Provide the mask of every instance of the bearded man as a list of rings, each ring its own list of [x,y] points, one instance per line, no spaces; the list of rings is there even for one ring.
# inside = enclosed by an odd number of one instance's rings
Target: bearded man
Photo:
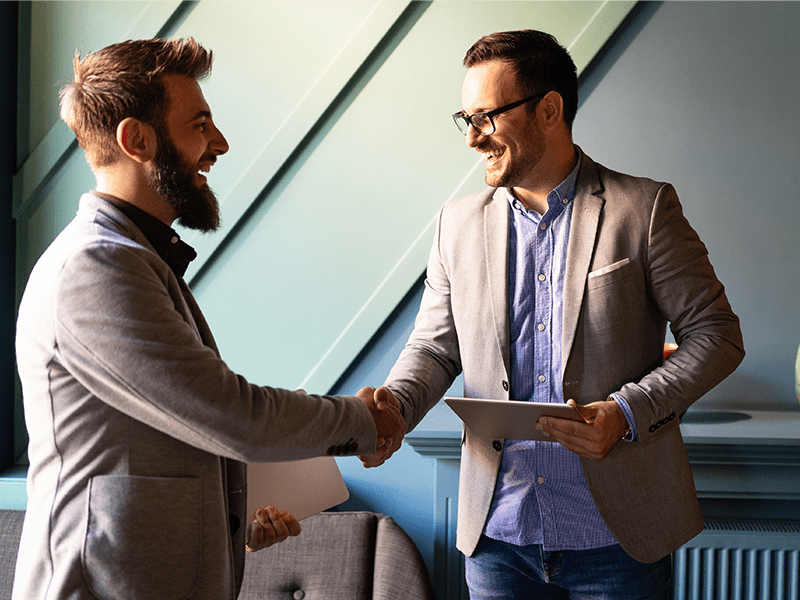
[[[247,524],[245,461],[293,460],[329,454],[376,453],[381,437],[402,423],[397,405],[376,407],[369,389],[354,397],[320,396],[254,385],[230,370],[219,355],[207,323],[182,277],[195,253],[170,226],[176,221],[191,228],[212,232],[219,224],[219,208],[204,176],[229,145],[216,126],[197,80],[210,73],[212,54],[191,40],[128,40],[75,60],[75,80],[62,91],[62,117],[75,133],[96,178],[96,189],[82,196],[77,215],[40,258],[30,276],[18,313],[17,354],[29,438],[28,503],[14,582],[14,600],[187,598],[215,600],[236,598],[243,577],[245,544],[253,551],[300,532],[295,518],[270,506]]]

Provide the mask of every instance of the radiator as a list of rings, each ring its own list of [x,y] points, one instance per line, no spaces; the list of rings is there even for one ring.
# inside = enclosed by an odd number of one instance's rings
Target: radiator
[[[674,600],[800,600],[800,520],[763,520],[707,519],[702,533],[674,553]]]

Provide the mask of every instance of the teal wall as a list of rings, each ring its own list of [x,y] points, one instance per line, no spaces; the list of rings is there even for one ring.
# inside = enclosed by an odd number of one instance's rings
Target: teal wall
[[[202,88],[232,149],[214,168],[208,180],[220,198],[224,220],[221,230],[212,236],[183,232],[200,254],[186,276],[213,329],[223,356],[235,370],[257,383],[325,392],[335,383],[423,272],[436,211],[443,201],[481,183],[477,157],[466,149],[449,116],[460,106],[461,56],[472,42],[487,31],[522,26],[550,29],[572,48],[580,69],[588,64],[634,3],[579,2],[575,3],[351,1],[302,0],[298,2],[25,2],[20,4],[20,64],[17,151],[18,171],[14,177],[14,215],[17,221],[16,289],[18,296],[38,255],[73,216],[80,192],[92,188],[94,180],[70,131],[58,118],[58,89],[71,78],[71,60],[76,49],[85,53],[121,39],[153,36],[194,37],[215,52],[214,72]],[[21,411],[17,409],[17,452],[23,452],[25,440]]]
[[[580,79],[580,105],[574,128],[575,140],[589,155],[611,168],[674,183],[686,213],[706,244],[718,275],[726,286],[733,307],[741,319],[748,356],[733,375],[696,404],[702,408],[732,408],[797,412],[800,407],[794,393],[793,367],[800,340],[800,243],[800,198],[798,179],[800,118],[793,107],[800,94],[800,41],[795,33],[800,23],[800,3],[740,2],[643,2]],[[389,513],[412,535],[428,558],[433,554],[430,525],[434,520],[434,460],[420,456],[407,444],[376,473],[364,470],[356,459],[339,459],[339,464],[355,497],[345,506]],[[366,382],[382,384],[411,330],[422,293],[420,280],[334,389],[351,394]],[[716,516],[796,518],[797,504],[733,501],[703,505]],[[451,413],[440,402],[418,427],[433,431],[459,428]],[[458,380],[450,393],[461,394]]]
[[[571,48],[583,73],[575,139],[589,155],[610,167],[675,183],[688,215],[706,243],[743,326],[748,356],[734,375],[699,403],[703,405],[797,410],[792,370],[800,336],[797,296],[800,291],[798,169],[800,163],[796,98],[800,97],[800,4],[791,2],[685,2],[641,3],[598,57],[598,51],[628,13],[632,4],[612,2],[345,2],[23,2],[21,6],[20,103],[13,213],[17,220],[17,294],[38,254],[73,215],[79,193],[94,184],[69,131],[57,119],[57,88],[69,78],[69,58],[77,47],[87,51],[126,37],[192,35],[216,51],[215,71],[203,87],[218,123],[232,145],[208,178],[222,200],[224,227],[218,235],[189,236],[201,255],[188,277],[230,365],[258,383],[353,393],[363,384],[381,384],[413,325],[435,212],[447,198],[479,189],[483,182],[477,155],[467,149],[448,116],[460,107],[461,57],[476,37],[495,30],[528,27],[549,29]],[[338,461],[353,495],[347,506],[390,513],[412,536],[431,565],[434,462],[405,447],[385,466],[367,472],[354,457]],[[459,427],[445,407],[437,406],[420,426],[432,430]],[[18,408],[17,455],[25,450]]]

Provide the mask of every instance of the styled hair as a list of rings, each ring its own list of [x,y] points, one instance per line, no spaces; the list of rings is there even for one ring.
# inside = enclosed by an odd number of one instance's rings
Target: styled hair
[[[524,97],[555,91],[561,95],[564,105],[564,122],[571,128],[577,111],[578,99],[578,83],[576,66],[564,47],[550,34],[534,30],[522,30],[494,33],[481,38],[467,51],[463,63],[468,68],[490,61],[497,60],[509,63],[512,67]],[[528,110],[535,110],[535,104],[530,104]]]
[[[85,151],[87,160],[93,168],[106,166],[117,161],[116,128],[123,119],[133,117],[156,127],[162,127],[169,100],[162,79],[164,75],[184,75],[200,80],[211,72],[212,54],[191,38],[175,40],[131,40],[110,45],[81,59],[80,53],[76,53],[74,64],[74,80],[60,91],[61,117],[76,135],[79,144]]]

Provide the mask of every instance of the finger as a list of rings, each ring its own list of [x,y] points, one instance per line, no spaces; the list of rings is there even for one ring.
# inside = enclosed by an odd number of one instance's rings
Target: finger
[[[246,544],[246,551],[255,552],[262,549],[264,546],[264,535],[262,526],[257,521],[253,521],[250,525],[249,530],[249,538]]]
[[[302,531],[301,525],[297,519],[291,514],[287,511],[281,511],[280,516],[281,519],[287,528],[289,536],[294,537],[298,536]]]
[[[384,410],[391,407],[397,408],[399,411],[399,403],[392,392],[386,386],[382,386],[374,391],[374,399],[378,410]]]
[[[267,507],[266,511],[266,517],[267,523],[262,523],[266,532],[266,539],[272,544],[284,541],[288,536],[288,529],[279,514],[275,507]]]
[[[375,388],[371,386],[364,386],[356,393],[356,397],[360,398],[360,399],[368,402],[373,400],[374,395],[375,391]]]
[[[269,515],[268,508],[261,508],[256,511],[256,519],[254,523],[260,531],[260,536],[261,542],[260,547],[256,548],[252,543],[251,546],[255,549],[262,549],[270,546],[276,542],[277,536]]]
[[[588,423],[593,421],[597,414],[597,408],[590,405],[580,405],[576,403],[573,399],[569,399],[567,402],[568,405],[573,407],[578,414],[584,421]]]
[[[377,455],[365,456],[361,456],[357,457],[361,460],[363,466],[366,468],[372,468],[377,467],[381,465],[385,462],[385,457],[375,454]]]

